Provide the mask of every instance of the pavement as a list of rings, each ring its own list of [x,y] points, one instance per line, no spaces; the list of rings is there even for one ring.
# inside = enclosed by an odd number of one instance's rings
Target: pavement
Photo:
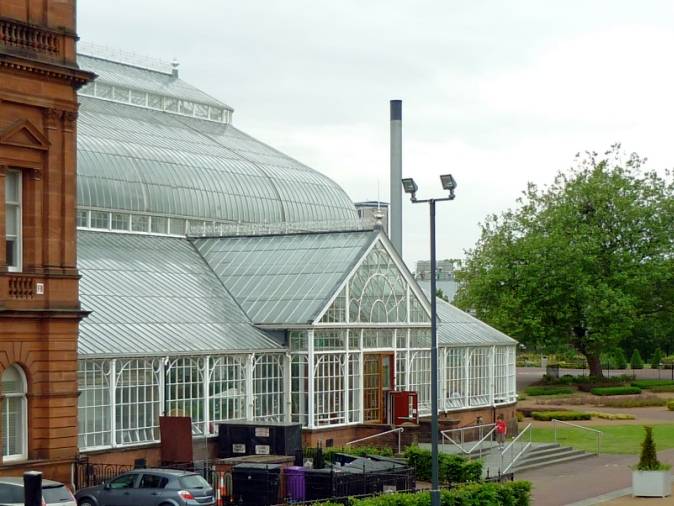
[[[548,466],[519,473],[514,477],[518,480],[527,480],[533,482],[533,506],[581,506],[604,503],[609,504],[637,504],[645,500],[654,505],[667,504],[670,499],[647,499],[635,498],[633,502],[609,502],[613,500],[624,501],[632,500],[631,497],[616,499],[626,494],[631,495],[631,466],[639,460],[637,455],[600,455],[591,458]],[[659,460],[664,463],[674,464],[674,449],[658,452]]]

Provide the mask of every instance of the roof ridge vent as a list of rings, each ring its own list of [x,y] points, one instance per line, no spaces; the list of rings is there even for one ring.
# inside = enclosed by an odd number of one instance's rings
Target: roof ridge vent
[[[172,77],[177,79],[179,76],[179,72],[178,68],[180,64],[175,55],[171,63],[172,71],[171,70]]]
[[[78,42],[77,47],[77,53],[95,58],[106,60],[125,65],[158,72],[165,74],[177,76],[177,67],[178,63],[175,57],[171,62],[143,55],[137,53],[88,42]]]

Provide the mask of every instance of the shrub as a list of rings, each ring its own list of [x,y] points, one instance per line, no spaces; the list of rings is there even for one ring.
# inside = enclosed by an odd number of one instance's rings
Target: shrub
[[[674,411],[674,399],[671,399],[667,401],[667,406],[668,410],[673,411]]]
[[[490,506],[529,506],[531,498],[531,483],[523,481],[516,481],[505,483],[473,483],[448,489],[441,490],[441,506],[467,506],[471,505]],[[350,506],[430,506],[430,495],[428,491],[414,493],[392,493],[369,498],[351,500]],[[327,503],[314,503],[323,506]]]
[[[670,368],[674,367],[674,355],[669,355],[662,358],[661,362],[666,368]]]
[[[600,387],[591,389],[591,394],[599,396],[625,395],[641,394],[641,389],[637,387],[627,386],[622,387]]]
[[[573,411],[532,411],[532,416],[535,420],[544,421],[550,421],[554,419],[562,421],[577,420],[590,420],[592,416],[588,413]]]
[[[664,386],[674,386],[674,380],[646,379],[640,380],[632,381],[630,385],[644,389],[652,389],[653,387]]]
[[[524,421],[524,415],[521,411],[517,411],[516,416],[518,422],[520,423]]]
[[[588,413],[594,418],[597,418],[609,420],[632,420],[636,418],[633,415],[625,414],[605,413],[599,412],[592,412]]]
[[[603,366],[612,369],[627,369],[627,360],[623,350],[619,348],[611,353],[605,353],[601,355],[601,362]]]
[[[633,353],[630,360],[630,365],[632,369],[643,369],[644,365],[644,363],[642,359],[638,349],[634,349]]]
[[[647,407],[654,406],[664,406],[666,403],[665,399],[655,396],[645,396],[641,396],[621,399],[622,398],[614,398],[602,399],[600,402],[601,405],[606,407],[625,408]]]
[[[663,357],[661,349],[658,346],[654,352],[650,360],[650,364],[651,368],[658,368],[661,362]]]
[[[543,386],[531,386],[533,387],[528,387],[525,391],[527,395],[532,396],[550,395],[567,394],[571,394],[575,392],[571,387],[561,386],[553,386],[549,387]]]
[[[441,453],[439,455],[439,472],[441,480],[450,483],[461,483],[475,481],[480,481],[482,474],[482,462],[477,460],[472,460],[456,455]],[[431,468],[432,464],[431,451],[414,446],[410,446],[405,452],[405,456],[408,460],[409,466],[414,468],[417,479],[427,481],[431,480]]]
[[[670,385],[666,385],[654,386],[649,389],[650,392],[674,392],[674,384]]]
[[[655,445],[652,434],[652,427],[648,426],[644,426],[644,428],[646,433],[644,441],[642,443],[642,448],[640,460],[636,468],[641,471],[655,471],[668,469],[672,466],[661,464],[658,460]]]

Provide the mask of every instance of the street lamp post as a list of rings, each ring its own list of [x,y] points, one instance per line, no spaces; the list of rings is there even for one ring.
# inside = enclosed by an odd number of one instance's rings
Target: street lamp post
[[[432,473],[431,506],[440,506],[439,473],[438,446],[439,429],[438,418],[438,359],[437,336],[436,279],[436,245],[435,222],[435,202],[452,200],[455,198],[454,191],[456,187],[456,182],[452,176],[448,174],[440,176],[443,188],[450,192],[447,197],[441,198],[418,200],[415,195],[419,188],[411,177],[402,179],[404,191],[410,195],[412,203],[428,203],[430,212],[430,231],[431,297],[431,396],[432,422],[431,426],[432,438]]]

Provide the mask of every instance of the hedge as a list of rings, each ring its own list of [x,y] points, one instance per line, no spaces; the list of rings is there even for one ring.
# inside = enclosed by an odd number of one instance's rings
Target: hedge
[[[670,385],[668,385],[654,386],[649,388],[650,393],[651,392],[666,392],[664,393],[670,392],[674,392],[674,384]]]
[[[591,412],[589,413],[593,418],[597,418],[609,420],[634,420],[635,416],[628,414],[607,413],[599,412]]]
[[[442,506],[529,506],[531,499],[531,483],[524,481],[516,481],[504,483],[474,483],[456,487],[448,490],[444,489],[440,491],[440,502]],[[391,493],[369,498],[348,500],[349,506],[429,506],[431,502],[429,491],[414,493]],[[339,503],[329,502],[331,503],[314,503],[323,506],[335,506]]]
[[[640,397],[630,397],[622,398],[618,397],[610,398],[606,398],[601,401],[601,405],[606,407],[623,408],[649,407],[652,406],[664,406],[666,403],[665,399],[653,395],[651,396],[642,396]]]
[[[532,386],[525,390],[526,394],[530,396],[552,395],[563,394],[573,394],[575,390],[570,387],[564,386]]]
[[[672,399],[667,401],[667,406],[668,410],[673,411],[674,411],[674,399]]]
[[[632,381],[631,384],[632,386],[641,388],[642,389],[649,389],[653,387],[662,386],[674,386],[674,380],[649,379],[640,380]]]
[[[535,411],[531,413],[534,420],[545,421],[549,421],[556,419],[561,421],[580,420],[590,420],[592,416],[588,413],[573,411]]]
[[[482,476],[482,462],[478,460],[471,460],[461,456],[443,453],[439,453],[439,473],[441,481],[449,483],[460,483],[481,481]],[[415,469],[415,475],[418,480],[427,481],[431,481],[432,463],[432,454],[430,450],[424,449],[414,446],[409,446],[405,452],[405,456],[408,460],[408,465]]]
[[[642,390],[638,387],[628,386],[622,387],[600,387],[591,389],[591,394],[599,396],[624,395],[640,394]]]

